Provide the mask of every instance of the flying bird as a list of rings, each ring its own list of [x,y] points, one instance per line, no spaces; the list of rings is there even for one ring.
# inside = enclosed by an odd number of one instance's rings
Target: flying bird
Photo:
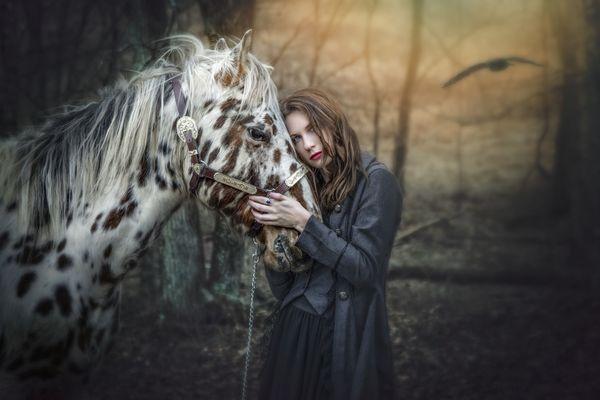
[[[447,88],[452,85],[470,75],[480,70],[485,69],[495,72],[506,70],[510,66],[517,63],[527,64],[539,67],[542,67],[543,65],[534,61],[522,57],[514,56],[512,57],[496,58],[472,65],[462,71],[443,84],[442,88]]]

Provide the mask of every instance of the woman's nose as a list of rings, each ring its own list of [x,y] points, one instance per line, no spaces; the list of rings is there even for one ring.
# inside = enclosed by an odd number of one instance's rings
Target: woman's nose
[[[307,151],[311,149],[315,146],[315,142],[313,140],[309,139],[305,139],[304,142],[304,146]]]

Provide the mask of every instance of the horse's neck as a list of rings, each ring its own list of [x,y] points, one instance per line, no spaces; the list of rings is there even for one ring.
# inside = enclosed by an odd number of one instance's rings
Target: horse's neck
[[[180,206],[187,196],[182,182],[178,181],[176,177],[170,177],[166,168],[167,160],[154,157],[150,157],[150,162],[142,164],[137,170],[133,171],[132,178],[127,188],[116,188],[107,190],[92,207],[84,224],[90,236],[90,242],[96,245],[95,258],[101,263],[105,263],[105,254],[110,253],[110,266],[112,275],[119,276],[127,271],[129,262],[137,259],[140,255],[158,236],[163,226],[171,216]]]

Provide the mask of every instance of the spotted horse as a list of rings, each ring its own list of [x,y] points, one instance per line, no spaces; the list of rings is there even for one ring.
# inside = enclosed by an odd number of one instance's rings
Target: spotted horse
[[[47,377],[89,371],[107,351],[117,330],[122,280],[135,265],[141,254],[159,234],[164,223],[186,201],[196,201],[222,214],[236,233],[243,234],[252,231],[262,246],[264,265],[278,270],[305,269],[310,263],[294,245],[298,235],[294,230],[266,226],[258,230],[246,200],[254,188],[276,188],[292,176],[288,193],[320,218],[309,175],[302,176],[298,171],[307,169],[298,160],[279,113],[276,88],[270,76],[270,68],[248,52],[251,39],[248,32],[232,49],[221,39],[214,48],[206,48],[196,37],[185,35],[173,37],[162,56],[128,82],[119,83],[101,93],[98,101],[70,109],[40,126],[1,143],[0,205],[0,369],[12,377]],[[182,116],[193,120],[190,126],[177,124]],[[178,134],[189,143],[182,143]]]

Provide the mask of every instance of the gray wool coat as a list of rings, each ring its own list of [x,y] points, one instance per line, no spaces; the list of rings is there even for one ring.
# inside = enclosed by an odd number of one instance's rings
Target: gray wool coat
[[[362,167],[366,169],[369,179],[360,178],[355,188],[342,203],[331,212],[327,225],[311,215],[296,244],[314,260],[312,271],[298,274],[277,272],[267,269],[267,277],[273,294],[282,301],[281,308],[304,295],[300,304],[308,302],[318,314],[323,314],[327,308],[328,292],[334,284],[335,300],[332,364],[331,376],[335,399],[393,399],[393,382],[394,378],[385,295],[386,278],[393,241],[401,219],[402,203],[403,198],[401,189],[394,175],[371,155],[363,151],[361,156]]]

